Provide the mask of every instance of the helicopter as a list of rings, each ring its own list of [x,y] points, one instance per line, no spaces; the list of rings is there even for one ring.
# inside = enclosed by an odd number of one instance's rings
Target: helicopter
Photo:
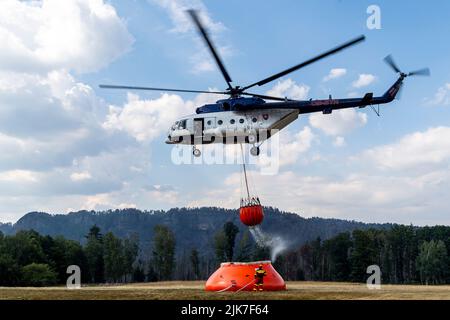
[[[213,91],[113,85],[100,85],[99,88],[195,93],[203,93],[225,95],[229,98],[219,100],[215,103],[201,106],[196,109],[194,114],[183,117],[172,124],[168,131],[166,144],[184,144],[193,146],[193,155],[198,158],[202,152],[195,146],[213,143],[233,144],[240,143],[252,144],[250,152],[253,156],[259,156],[261,143],[270,138],[272,132],[276,132],[283,129],[298,118],[300,114],[319,112],[326,114],[331,114],[333,110],[348,108],[362,108],[370,106],[379,117],[379,105],[392,102],[396,97],[403,84],[404,78],[415,75],[430,75],[429,69],[425,68],[407,73],[402,72],[389,54],[384,60],[399,76],[393,85],[381,96],[374,96],[372,92],[366,93],[363,97],[353,98],[334,99],[331,95],[326,99],[293,100],[286,97],[277,97],[248,92],[250,88],[262,86],[288,74],[359,43],[365,40],[366,36],[362,35],[301,63],[261,80],[245,86],[233,86],[231,78],[208,33],[195,10],[187,10],[189,15],[196,27],[199,34],[203,39],[225,80],[227,87],[224,91]],[[378,104],[378,112],[373,106]]]

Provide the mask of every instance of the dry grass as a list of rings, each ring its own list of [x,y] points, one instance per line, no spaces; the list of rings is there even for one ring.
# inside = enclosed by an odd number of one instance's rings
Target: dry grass
[[[52,300],[57,299],[72,300],[76,299],[91,300],[105,299],[110,300],[124,299],[129,300],[181,300],[190,299],[199,300],[218,299],[235,300],[246,299],[306,300],[315,299],[330,299],[334,300],[351,299],[450,299],[450,286],[389,285],[384,285],[381,290],[369,290],[364,284],[319,282],[287,282],[288,290],[277,292],[244,292],[234,293],[230,292],[218,293],[204,291],[204,282],[198,281],[175,281],[173,282],[145,283],[121,285],[101,286],[87,286],[77,290],[68,290],[64,287],[26,288],[8,288],[0,287],[0,299],[33,299],[38,300],[47,299]]]

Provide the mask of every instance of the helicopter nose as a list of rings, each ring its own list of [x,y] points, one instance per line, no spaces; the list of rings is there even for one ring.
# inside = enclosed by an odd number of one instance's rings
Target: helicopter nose
[[[165,143],[168,144],[176,144],[174,143],[176,142],[172,141],[172,137],[169,135],[166,140]]]

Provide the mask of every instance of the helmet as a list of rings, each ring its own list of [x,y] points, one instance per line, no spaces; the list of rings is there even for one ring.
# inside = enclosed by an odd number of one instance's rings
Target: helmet
[[[263,264],[259,264],[259,268],[262,268],[263,266]]]

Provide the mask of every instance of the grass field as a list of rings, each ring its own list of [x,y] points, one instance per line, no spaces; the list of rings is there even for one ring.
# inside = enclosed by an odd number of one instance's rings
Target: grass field
[[[450,300],[450,286],[387,285],[382,286],[382,290],[369,290],[364,284],[319,282],[287,282],[288,290],[279,292],[244,292],[234,293],[230,292],[218,293],[204,291],[204,282],[200,281],[168,282],[134,284],[103,286],[87,286],[77,290],[69,290],[64,287],[24,288],[10,288],[0,287],[0,299],[62,299],[66,300],[79,299],[93,300],[102,299],[113,300],[117,299],[136,300],[146,299],[155,300],[180,300],[189,299],[201,300],[216,299],[234,299],[238,300],[253,299],[279,299],[283,300],[328,299],[338,300],[345,299],[445,299]]]

